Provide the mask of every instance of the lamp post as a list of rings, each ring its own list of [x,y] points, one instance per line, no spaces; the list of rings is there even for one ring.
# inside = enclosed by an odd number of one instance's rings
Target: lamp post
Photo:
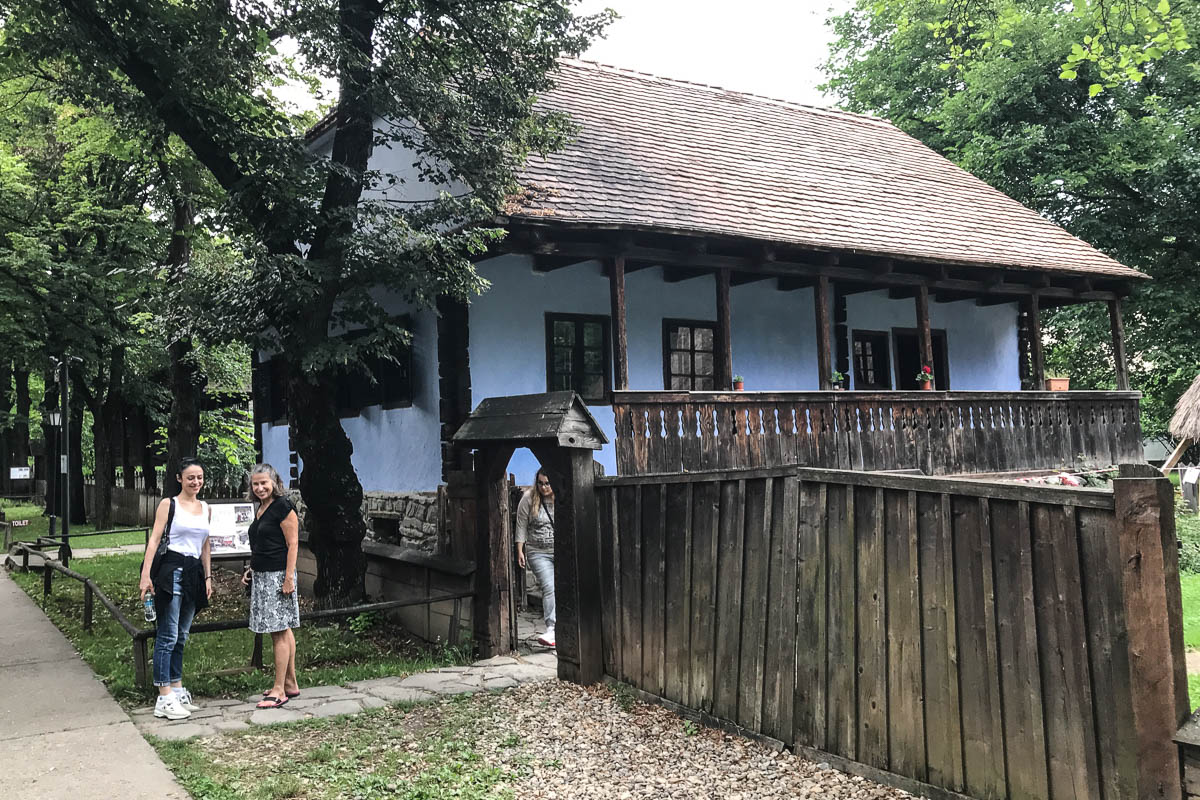
[[[69,566],[71,551],[69,540],[71,509],[70,476],[70,415],[69,392],[69,357],[64,354],[60,367],[61,408],[62,412],[62,453],[61,464],[63,491],[62,542],[60,549],[60,560],[64,566]]]
[[[60,427],[63,415],[57,410],[49,410],[45,412],[45,417],[51,428],[55,430],[54,445],[51,449],[47,472],[51,473],[55,471],[60,460],[61,444],[61,432]],[[54,537],[56,533],[57,514],[49,514],[49,536]],[[58,488],[58,481],[54,482],[56,494],[59,502],[55,504],[61,506],[61,493]],[[56,509],[61,515],[61,507]]]

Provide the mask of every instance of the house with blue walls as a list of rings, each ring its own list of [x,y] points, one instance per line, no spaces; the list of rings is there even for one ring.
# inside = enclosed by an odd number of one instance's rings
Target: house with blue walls
[[[554,89],[538,102],[572,116],[579,133],[561,152],[531,158],[503,219],[508,237],[476,264],[491,288],[465,305],[447,300],[434,309],[393,308],[411,321],[412,343],[399,364],[377,364],[377,383],[348,381],[339,399],[358,474],[367,492],[429,491],[465,465],[450,438],[474,405],[486,397],[572,389],[583,398],[611,441],[619,439],[614,409],[625,392],[657,392],[669,400],[727,396],[739,377],[745,392],[793,393],[802,398],[899,396],[924,389],[918,375],[930,368],[930,388],[946,404],[972,409],[981,393],[1039,397],[1044,384],[1039,315],[1049,307],[1088,302],[1105,302],[1111,315],[1119,388],[1127,390],[1120,302],[1143,277],[970,175],[884,120],[672,80],[575,60],[563,60]],[[256,369],[258,421],[265,459],[299,469],[288,443],[284,383],[278,367],[264,357]],[[415,180],[417,155],[397,148],[376,150],[370,168],[401,177],[391,190],[408,202],[432,197],[440,188]],[[530,482],[536,465],[531,454],[519,451],[509,466],[520,482]],[[610,444],[596,456],[610,475],[621,471],[616,447]],[[310,136],[313,148],[329,147],[330,129],[318,125]]]

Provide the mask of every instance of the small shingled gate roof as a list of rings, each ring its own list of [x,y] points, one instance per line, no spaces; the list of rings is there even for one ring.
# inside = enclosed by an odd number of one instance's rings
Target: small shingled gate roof
[[[679,233],[730,236],[809,248],[956,265],[1046,270],[1120,279],[1145,278],[1144,274],[1123,265],[976,178],[883,119],[806,106],[564,58],[553,88],[540,101],[542,107],[568,113],[580,128],[577,138],[556,154],[531,156],[521,176],[525,192],[511,200],[507,212],[513,221],[569,223]]]
[[[1195,441],[1200,441],[1200,375],[1198,375],[1189,388],[1180,398],[1176,405],[1174,413],[1168,426],[1169,432],[1178,439],[1191,439]]]
[[[478,445],[484,443],[553,441],[561,446],[598,449],[609,441],[583,401],[572,390],[544,393],[486,398],[480,403],[458,430],[452,439],[457,443]]]

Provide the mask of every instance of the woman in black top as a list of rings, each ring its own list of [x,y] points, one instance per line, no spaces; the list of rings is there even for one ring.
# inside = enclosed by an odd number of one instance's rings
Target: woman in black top
[[[296,567],[298,552],[298,517],[292,502],[285,496],[277,471],[267,463],[254,467],[250,477],[250,499],[259,501],[256,517],[248,530],[251,549],[251,563],[242,581],[251,585],[250,629],[256,633],[268,633],[272,635],[275,664],[275,682],[258,705],[259,708],[278,708],[300,694],[295,672],[296,642],[292,629],[299,627],[298,595],[296,591]]]

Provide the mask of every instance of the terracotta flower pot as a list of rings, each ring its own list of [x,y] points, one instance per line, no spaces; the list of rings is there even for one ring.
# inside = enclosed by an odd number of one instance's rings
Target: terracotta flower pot
[[[734,391],[738,391],[739,392],[744,390],[744,381],[734,381],[733,386]]]
[[[1059,378],[1047,378],[1045,381],[1045,388],[1049,391],[1069,391],[1070,379],[1069,377],[1061,377]]]
[[[926,391],[933,391],[933,383],[930,381],[923,381],[921,384],[921,390]]]

